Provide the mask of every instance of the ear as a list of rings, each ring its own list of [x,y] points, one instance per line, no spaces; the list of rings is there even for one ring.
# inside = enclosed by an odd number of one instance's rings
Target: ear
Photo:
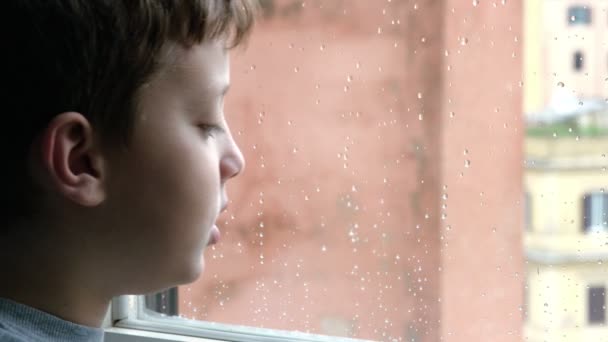
[[[39,141],[42,154],[42,165],[46,173],[46,178],[50,186],[77,204],[89,207],[95,206],[103,202],[106,196],[103,182],[105,178],[104,161],[101,150],[97,144],[91,124],[82,114],[74,112],[65,112],[53,118],[42,134]]]

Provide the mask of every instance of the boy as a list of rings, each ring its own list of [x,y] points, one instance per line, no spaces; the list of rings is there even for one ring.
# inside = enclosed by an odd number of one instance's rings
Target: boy
[[[206,245],[216,242],[220,234],[214,223],[226,206],[225,183],[244,168],[243,158],[231,135],[223,114],[223,98],[229,85],[228,49],[239,44],[247,35],[253,24],[256,7],[249,0],[8,0],[3,2],[2,35],[2,81],[9,87],[1,94],[4,130],[1,139],[4,160],[1,175],[6,181],[1,198],[0,260],[2,271],[0,286],[0,341],[102,341],[104,332],[100,328],[112,297],[123,294],[145,294],[196,280],[203,270],[202,251]]]

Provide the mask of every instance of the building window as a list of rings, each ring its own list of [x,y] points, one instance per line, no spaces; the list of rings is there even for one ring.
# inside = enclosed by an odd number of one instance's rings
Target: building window
[[[606,309],[605,302],[605,287],[590,287],[588,290],[588,324],[605,324],[605,313]]]
[[[584,212],[583,221],[584,223],[583,228],[584,232],[593,232],[606,231],[608,227],[607,217],[608,211],[608,194],[600,193],[591,193],[584,196]]]
[[[591,9],[587,6],[571,6],[568,10],[568,18],[567,18],[569,25],[587,25],[591,23]]]
[[[582,52],[581,51],[577,51],[574,55],[574,59],[573,64],[574,70],[579,71],[580,71],[583,69],[584,65],[584,56]]]

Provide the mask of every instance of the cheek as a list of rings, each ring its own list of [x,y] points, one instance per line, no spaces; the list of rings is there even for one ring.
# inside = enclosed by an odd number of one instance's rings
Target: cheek
[[[151,179],[150,184],[157,183],[158,196],[163,199],[164,204],[171,208],[171,214],[178,219],[190,220],[204,219],[204,216],[215,215],[218,210],[219,196],[220,192],[219,169],[217,157],[212,148],[200,140],[189,144],[185,144],[173,150],[169,150],[162,156],[154,161],[154,167],[158,172],[158,180]]]
[[[159,231],[163,238],[176,239],[194,238],[197,233],[203,234],[213,223],[219,210],[220,195],[219,164],[213,145],[205,143],[200,136],[196,139],[169,140],[174,144],[165,144],[149,145],[139,153],[138,157],[129,160],[128,184],[121,192],[126,194],[123,204],[133,207],[133,211],[126,210],[126,214],[132,216],[143,225]]]

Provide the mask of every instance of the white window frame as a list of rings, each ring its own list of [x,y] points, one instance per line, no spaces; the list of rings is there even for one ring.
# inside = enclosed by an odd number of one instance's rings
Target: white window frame
[[[113,299],[106,321],[105,336],[104,342],[167,342],[184,341],[217,342],[229,341],[236,342],[330,342],[335,341],[354,342],[371,341],[365,340],[312,334],[295,331],[285,331],[192,320],[158,314],[145,309],[144,296],[125,295]]]

